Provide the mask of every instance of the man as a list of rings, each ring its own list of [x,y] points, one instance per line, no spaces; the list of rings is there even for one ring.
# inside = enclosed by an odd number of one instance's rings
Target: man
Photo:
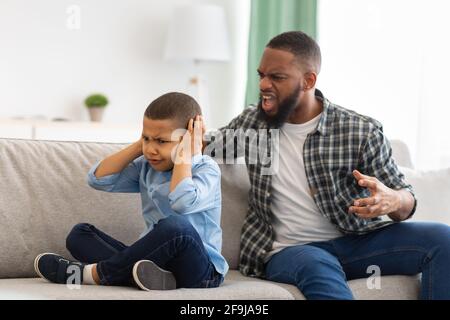
[[[268,137],[267,153],[278,156],[277,168],[267,175],[267,164],[255,159],[254,147],[261,139],[243,145],[251,184],[249,208],[241,234],[240,271],[245,275],[261,277],[274,281],[296,285],[307,299],[354,299],[346,280],[368,277],[370,268],[379,268],[381,275],[411,275],[422,273],[421,299],[450,299],[450,227],[444,224],[401,222],[411,217],[415,211],[416,203],[411,186],[407,184],[393,159],[390,144],[383,134],[381,124],[375,120],[331,103],[315,87],[321,64],[321,52],[316,42],[303,32],[287,32],[274,37],[266,46],[258,70],[260,78],[260,100],[257,107],[250,107],[217,132],[223,136],[231,130],[253,130],[260,139],[265,129]],[[224,152],[225,157],[238,146],[242,147],[242,140],[220,138],[219,134],[204,152]],[[274,129],[278,129],[278,141],[270,140]]]

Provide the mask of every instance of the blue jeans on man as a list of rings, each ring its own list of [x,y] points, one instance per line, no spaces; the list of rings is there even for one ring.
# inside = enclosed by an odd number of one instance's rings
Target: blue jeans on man
[[[370,266],[377,266],[383,275],[414,275],[422,273],[420,299],[450,299],[450,227],[444,224],[423,222],[404,222],[393,224],[364,235],[347,235],[330,241],[316,242],[286,248],[274,255],[266,265],[266,276],[268,280],[287,283],[297,286],[307,299],[354,299],[352,293],[347,283],[348,280],[366,278],[372,274],[367,272]]]

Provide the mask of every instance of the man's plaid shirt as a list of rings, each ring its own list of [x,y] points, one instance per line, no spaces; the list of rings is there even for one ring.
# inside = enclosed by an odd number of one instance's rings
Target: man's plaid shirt
[[[393,223],[392,221],[382,221],[380,217],[367,220],[347,212],[354,199],[368,197],[371,193],[358,185],[352,173],[355,168],[365,175],[373,176],[392,189],[406,188],[413,194],[412,187],[405,182],[404,177],[393,160],[390,144],[383,133],[381,124],[372,118],[358,114],[329,102],[320,91],[316,89],[316,97],[323,101],[323,112],[316,130],[308,135],[304,145],[304,161],[306,174],[311,194],[320,212],[345,234],[363,234]],[[249,206],[241,235],[240,270],[244,275],[264,277],[264,259],[267,252],[271,251],[274,235],[271,219],[271,175],[263,173],[266,167],[272,165],[263,161],[252,162],[249,157],[255,157],[256,149],[267,148],[264,152],[271,153],[270,143],[256,147],[259,141],[249,141],[243,148],[251,185],[249,193]],[[219,131],[224,137],[222,141],[216,137],[207,147],[215,157],[221,147],[225,158],[227,147],[239,155],[239,139],[225,140],[227,130],[248,129],[258,132],[258,138],[270,129],[265,121],[257,118],[258,110],[254,107],[249,107]],[[415,212],[415,206],[409,217]],[[212,138],[207,136],[207,140]]]

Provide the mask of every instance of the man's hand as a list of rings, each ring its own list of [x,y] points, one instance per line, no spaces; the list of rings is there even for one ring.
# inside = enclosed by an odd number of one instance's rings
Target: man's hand
[[[353,174],[358,183],[359,186],[367,188],[371,195],[367,198],[355,199],[353,206],[349,206],[349,213],[354,213],[359,217],[366,219],[368,219],[383,215],[390,214],[399,211],[402,207],[402,196],[398,190],[394,190],[386,186],[381,182],[377,178],[361,174],[358,170],[354,170]]]

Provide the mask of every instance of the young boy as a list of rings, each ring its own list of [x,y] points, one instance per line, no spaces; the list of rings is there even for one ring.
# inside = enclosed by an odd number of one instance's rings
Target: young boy
[[[180,288],[198,288],[219,287],[228,269],[227,262],[221,254],[222,234],[220,226],[221,205],[220,168],[210,157],[201,154],[203,129],[200,107],[194,99],[182,93],[168,93],[154,100],[145,111],[142,136],[140,140],[94,165],[88,173],[88,183],[92,188],[109,192],[140,192],[141,196],[143,215],[147,228],[138,241],[128,247],[89,224],[77,224],[68,235],[66,242],[67,249],[78,262],[68,260],[56,254],[46,253],[38,255],[35,260],[35,269],[39,276],[55,283],[68,283],[74,271],[78,271],[81,277],[79,284],[122,285],[137,284],[142,290],[162,290]],[[176,129],[188,127],[182,134]]]

